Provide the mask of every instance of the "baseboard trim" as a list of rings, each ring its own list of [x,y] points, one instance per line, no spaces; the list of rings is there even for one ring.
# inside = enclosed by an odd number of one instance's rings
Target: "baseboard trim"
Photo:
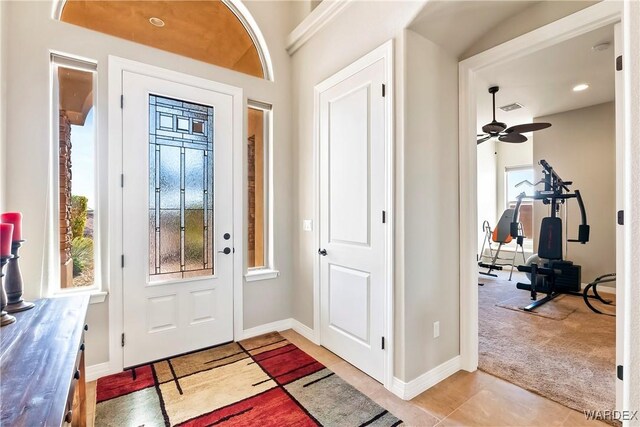
[[[277,332],[292,329],[304,337],[317,344],[316,335],[312,329],[300,322],[292,318],[285,319],[268,323],[244,330],[241,337],[235,338],[238,340],[250,338],[271,332]],[[93,381],[99,378],[119,372],[112,369],[109,362],[104,362],[86,367],[86,381]]]
[[[410,400],[448,377],[461,369],[461,357],[458,355],[431,370],[408,382],[406,382],[394,377],[391,389],[392,392],[403,400]]]
[[[291,327],[293,330],[312,342],[317,345],[319,345],[319,341],[317,335],[313,329],[305,325],[299,321],[295,319],[291,319]]]
[[[616,287],[604,285],[599,285],[598,284],[597,289],[599,293],[608,294],[616,294]],[[581,286],[581,290],[584,291],[584,290],[588,284],[582,282]]]
[[[241,339],[251,338],[259,335],[271,332],[280,332],[288,329],[292,329],[307,339],[316,344],[319,344],[314,330],[297,320],[292,318],[282,320],[261,325],[244,330]]]
[[[89,382],[94,381],[102,377],[110,375],[117,372],[113,371],[109,362],[100,363],[86,367],[86,381]]]
[[[244,330],[241,339],[245,339],[250,338],[271,332],[277,332],[286,330],[292,328],[292,318],[285,319],[268,323]]]

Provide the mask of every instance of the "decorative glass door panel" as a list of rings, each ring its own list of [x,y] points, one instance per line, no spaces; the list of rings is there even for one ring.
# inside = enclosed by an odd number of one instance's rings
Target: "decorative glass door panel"
[[[214,107],[206,106],[156,95],[149,95],[149,281],[152,282],[213,275],[215,271],[213,252],[213,218],[214,196],[213,188],[214,164],[213,160],[214,152]]]

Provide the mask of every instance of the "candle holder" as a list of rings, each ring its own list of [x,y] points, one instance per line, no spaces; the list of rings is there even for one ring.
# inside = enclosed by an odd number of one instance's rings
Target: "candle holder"
[[[0,257],[0,281],[2,282],[0,285],[0,326],[5,326],[12,323],[16,321],[15,317],[8,314],[5,310],[7,303],[7,298],[4,287],[4,272],[3,274],[5,264],[11,259],[13,258],[13,255],[9,255]]]
[[[6,276],[5,287],[7,302],[6,312],[10,313],[14,313],[28,310],[34,307],[34,304],[30,302],[24,301],[22,297],[23,293],[23,283],[18,260],[19,260],[18,251],[22,244],[26,240],[17,240],[12,242],[11,250],[13,257],[9,261]]]

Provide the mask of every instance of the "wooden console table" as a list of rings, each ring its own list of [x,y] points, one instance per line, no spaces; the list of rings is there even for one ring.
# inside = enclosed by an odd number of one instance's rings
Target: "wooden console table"
[[[85,321],[89,300],[89,296],[72,296],[60,298],[44,299],[36,301],[33,309],[15,314],[16,322],[0,329],[0,424],[4,426],[59,426],[69,423],[74,426],[86,426],[85,372],[84,361],[84,333],[87,328]]]

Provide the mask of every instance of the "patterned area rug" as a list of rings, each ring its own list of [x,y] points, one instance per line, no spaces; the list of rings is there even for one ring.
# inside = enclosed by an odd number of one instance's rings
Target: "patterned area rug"
[[[401,421],[277,333],[272,333],[242,341],[230,343],[127,370],[121,373],[99,379],[97,385],[96,426],[203,426],[222,425],[267,427],[272,426],[398,426]]]

